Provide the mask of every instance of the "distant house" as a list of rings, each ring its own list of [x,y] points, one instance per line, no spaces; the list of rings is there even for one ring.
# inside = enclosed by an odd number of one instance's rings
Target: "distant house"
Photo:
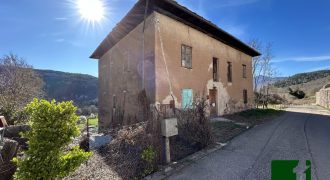
[[[218,116],[244,110],[252,107],[253,103],[252,57],[262,55],[236,38],[200,16],[172,0],[149,0],[146,7],[146,0],[139,0],[123,19],[119,22],[97,48],[89,58],[99,59],[99,126],[108,125],[114,113],[120,112],[126,115],[138,115],[141,110],[137,102],[137,96],[144,88],[148,98],[149,105],[163,111],[168,111],[172,108],[191,108],[194,95],[199,92],[205,92],[209,99],[211,113]],[[142,54],[144,48],[144,58]],[[145,12],[146,17],[144,22]]]

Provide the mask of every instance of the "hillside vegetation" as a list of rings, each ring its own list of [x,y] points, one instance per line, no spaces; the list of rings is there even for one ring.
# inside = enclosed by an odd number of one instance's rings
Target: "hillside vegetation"
[[[293,85],[289,86],[290,88],[295,89],[297,87],[299,87],[299,89],[305,92],[307,96],[314,96],[316,92],[320,90],[324,85],[330,83],[330,76],[329,76],[327,77],[326,77],[318,79],[305,83],[304,83],[297,85]],[[283,88],[276,88],[282,92],[288,92],[287,87]]]
[[[96,102],[98,97],[98,78],[90,75],[73,73],[69,73],[57,71],[49,70],[43,70],[35,69],[35,71],[39,77],[43,79],[44,83],[43,89],[44,89],[46,96],[45,98],[49,100],[55,99],[57,102],[73,100],[74,104],[83,103],[87,101]],[[93,104],[96,105],[98,104]]]
[[[296,85],[309,82],[326,77],[330,76],[330,70],[319,70],[321,71],[317,71],[306,73],[300,73],[287,78],[283,80],[278,81],[272,85],[275,85],[273,86],[280,88]]]

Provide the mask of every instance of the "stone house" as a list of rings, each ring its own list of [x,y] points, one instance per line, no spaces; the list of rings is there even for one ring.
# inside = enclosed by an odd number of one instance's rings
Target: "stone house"
[[[325,85],[321,88],[319,92],[316,92],[316,104],[318,104],[324,107],[329,108],[330,108],[330,84],[327,84]]]
[[[137,101],[138,94],[144,89],[146,93],[150,107],[154,107],[158,110],[170,112],[171,108],[192,108],[193,98],[197,92],[202,93],[209,99],[211,113],[218,116],[251,108],[254,102],[253,95],[252,58],[261,54],[231,35],[200,16],[172,0],[139,0],[121,21],[115,26],[90,57],[99,61],[99,97],[99,126],[108,125],[112,120],[112,116],[119,112],[126,116],[132,116],[141,114],[141,108]]]

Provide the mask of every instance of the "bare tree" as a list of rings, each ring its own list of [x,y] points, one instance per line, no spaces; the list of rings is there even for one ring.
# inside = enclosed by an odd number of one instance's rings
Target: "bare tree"
[[[255,104],[258,108],[258,102],[262,102],[263,106],[267,106],[269,99],[269,89],[272,83],[276,82],[276,77],[280,74],[278,70],[274,67],[272,62],[271,61],[275,56],[274,57],[273,48],[273,42],[269,43],[265,46],[264,47],[263,43],[256,38],[251,38],[247,43],[248,45],[254,49],[262,54],[261,56],[253,57],[252,60],[252,69],[254,88],[255,100]]]
[[[262,60],[262,56],[257,56],[252,58],[252,70],[253,78],[254,88],[254,92],[258,91],[257,90],[257,87],[258,83],[263,67],[262,67],[263,65]],[[262,42],[255,38],[251,38],[247,43],[249,46],[257,51],[262,53],[263,49],[263,47]]]
[[[9,121],[18,120],[13,117],[15,112],[20,111],[35,98],[39,98],[43,97],[44,93],[42,89],[43,81],[35,74],[32,66],[26,63],[25,59],[17,56],[12,53],[7,54],[9,55],[4,55],[0,60],[0,113],[4,114]],[[11,110],[13,112],[7,112]]]

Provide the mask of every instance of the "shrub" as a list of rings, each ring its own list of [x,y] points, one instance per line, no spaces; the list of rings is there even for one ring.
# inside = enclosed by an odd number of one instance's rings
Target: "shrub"
[[[288,90],[289,94],[298,98],[299,99],[301,99],[305,97],[305,93],[298,88],[300,87],[296,87],[295,91],[291,91],[293,90],[289,87],[287,90]]]
[[[84,123],[86,120],[87,122],[87,118],[84,116],[80,116],[79,122],[80,121]]]
[[[80,133],[78,128],[75,124],[79,118],[75,114],[76,108],[72,105],[72,101],[59,103],[55,104],[54,99],[51,103],[47,101],[34,99],[27,107],[25,107],[32,119],[29,123],[31,127],[30,131],[23,133],[21,131],[20,135],[29,138],[28,144],[29,150],[22,152],[28,156],[22,161],[15,158],[12,161],[17,163],[19,170],[14,174],[15,179],[55,179],[55,177],[63,177],[76,170],[80,165],[84,161],[91,157],[92,153],[79,150],[79,146],[73,147],[72,151],[63,152],[65,147],[72,141],[71,137],[77,137]]]
[[[144,170],[144,173],[142,173],[142,177],[144,177],[148,175],[152,172],[154,171],[154,166],[153,168],[152,162],[155,157],[157,157],[157,151],[153,151],[151,147],[152,146],[148,146],[148,149],[144,150],[142,154],[142,158],[146,161],[148,168]],[[159,147],[158,150],[159,152]]]
[[[90,116],[91,119],[95,119],[96,118],[96,114],[95,116],[92,112]]]

